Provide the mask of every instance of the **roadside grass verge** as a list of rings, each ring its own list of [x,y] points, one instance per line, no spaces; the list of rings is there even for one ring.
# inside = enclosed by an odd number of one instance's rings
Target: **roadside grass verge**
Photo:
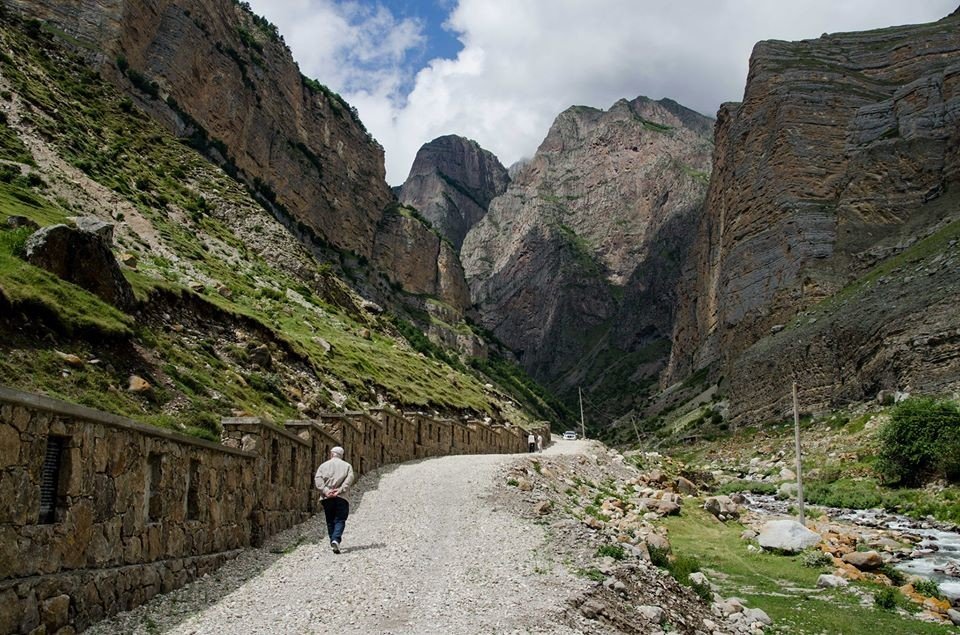
[[[736,523],[722,524],[702,509],[685,505],[682,515],[665,519],[674,553],[697,558],[709,579],[720,587],[720,593],[725,597],[734,596],[746,599],[750,606],[762,609],[775,621],[769,632],[803,634],[869,632],[873,635],[900,635],[910,633],[919,635],[956,633],[954,628],[921,622],[894,612],[860,604],[860,599],[849,591],[816,589],[816,581],[822,570],[803,566],[801,558],[747,552],[746,542],[739,538],[743,526]]]

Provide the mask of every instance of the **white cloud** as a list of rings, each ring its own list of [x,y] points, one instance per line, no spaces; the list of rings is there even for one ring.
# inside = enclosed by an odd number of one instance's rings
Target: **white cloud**
[[[420,145],[437,136],[455,132],[475,139],[507,165],[533,153],[557,114],[573,103],[605,108],[621,97],[667,97],[712,116],[721,102],[741,98],[751,49],[757,40],[812,38],[824,32],[856,30],[937,19],[953,11],[957,0],[929,0],[909,3],[898,0],[811,0],[791,3],[762,0],[724,0],[650,3],[633,0],[459,0],[449,15],[448,25],[465,45],[455,60],[434,59],[412,77],[406,56],[424,45],[421,23],[396,18],[378,4],[316,0],[254,0],[253,7],[277,23],[305,73],[333,87],[357,108],[367,127],[385,147],[388,182],[402,183]]]

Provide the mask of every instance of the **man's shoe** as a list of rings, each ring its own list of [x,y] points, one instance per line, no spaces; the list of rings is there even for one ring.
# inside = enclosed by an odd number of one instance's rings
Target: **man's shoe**
[[[334,553],[340,554],[340,546],[338,542],[336,541],[331,541],[331,547]]]

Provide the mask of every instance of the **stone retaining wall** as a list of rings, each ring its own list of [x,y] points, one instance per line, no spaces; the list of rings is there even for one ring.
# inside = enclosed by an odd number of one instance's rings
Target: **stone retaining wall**
[[[334,445],[342,445],[358,476],[386,464],[437,455],[488,452],[509,453],[526,451],[526,432],[515,427],[438,419],[421,413],[401,414],[389,408],[324,415],[318,420],[288,421],[283,428],[257,418],[223,419],[223,443],[198,439],[81,406],[0,387],[0,633],[74,633],[111,614],[138,606],[158,593],[170,591],[221,565],[245,548],[260,545],[267,537],[301,522],[320,509],[318,493],[313,486],[313,474]],[[549,428],[545,423],[538,431],[549,440]]]

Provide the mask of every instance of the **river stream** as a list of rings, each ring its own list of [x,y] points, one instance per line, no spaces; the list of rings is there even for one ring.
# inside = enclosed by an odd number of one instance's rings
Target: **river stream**
[[[858,527],[887,531],[908,538],[914,545],[913,551],[893,566],[909,575],[913,574],[935,581],[944,595],[955,605],[960,601],[960,532],[956,526],[929,520],[919,520],[877,509],[860,510],[818,507],[817,511],[822,511],[833,521],[849,523]],[[747,508],[757,513],[771,515],[788,515],[788,509],[796,503],[792,500],[782,500],[770,495],[745,494]]]

